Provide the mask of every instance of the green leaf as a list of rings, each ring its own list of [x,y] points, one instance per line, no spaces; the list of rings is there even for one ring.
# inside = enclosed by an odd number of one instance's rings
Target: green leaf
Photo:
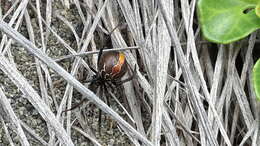
[[[254,31],[260,27],[260,18],[256,15],[260,10],[258,9],[255,11],[256,6],[259,7],[260,0],[198,0],[198,11],[199,19],[202,29],[204,36],[209,40],[217,43],[221,43],[225,44],[233,42],[243,38],[247,36]]]
[[[260,2],[259,2],[255,9],[256,13],[257,16],[260,17]]]
[[[258,100],[260,100],[260,59],[258,59],[258,60],[254,66],[253,71],[253,82],[256,94]]]

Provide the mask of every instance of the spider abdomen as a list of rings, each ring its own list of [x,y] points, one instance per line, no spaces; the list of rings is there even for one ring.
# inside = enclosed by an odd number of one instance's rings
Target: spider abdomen
[[[127,69],[127,65],[125,57],[126,56],[122,53],[114,51],[110,52],[107,52],[101,55],[100,62],[99,61],[98,68],[99,72],[102,77],[102,78],[107,79],[115,80],[119,79],[126,73]]]

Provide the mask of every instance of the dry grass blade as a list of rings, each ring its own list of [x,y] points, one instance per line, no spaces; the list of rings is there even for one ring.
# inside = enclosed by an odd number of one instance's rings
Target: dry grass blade
[[[255,131],[259,128],[259,123],[256,119],[251,126],[248,131],[245,135],[243,139],[239,145],[240,146],[241,146],[245,145],[246,139],[247,141],[250,137],[251,136],[253,135]],[[256,143],[253,143],[253,145],[256,145]]]
[[[134,93],[133,85],[132,82],[127,82],[129,83],[125,83],[124,86],[125,90],[125,94],[129,96],[126,96],[128,102],[134,119],[134,123],[136,124],[137,129],[142,135],[146,135],[145,132],[143,122],[141,110],[141,106],[139,102],[138,101],[137,97]]]
[[[159,5],[165,21],[166,22],[169,33],[170,34],[172,43],[176,45],[176,53],[180,64],[183,70],[183,73],[185,77],[187,84],[188,87],[191,93],[192,97],[191,99],[192,99],[194,107],[197,112],[198,116],[201,121],[200,123],[201,123],[204,130],[208,137],[208,141],[210,144],[211,145],[218,145],[216,140],[214,136],[213,135],[211,128],[209,125],[207,117],[204,109],[202,109],[202,101],[201,101],[199,96],[198,91],[194,85],[195,85],[195,82],[189,69],[187,60],[184,56],[184,54],[182,50],[181,45],[179,40],[175,29],[174,29],[172,24],[166,11],[165,3],[159,1]]]
[[[0,119],[5,132],[10,145],[11,146],[15,146],[15,145],[11,137],[8,129],[5,123],[3,117],[2,119],[2,115],[0,115]]]
[[[240,90],[239,89],[243,88],[240,79],[239,81],[239,77],[237,73],[237,72],[234,73],[233,86],[234,84],[233,88],[236,95],[237,100],[240,107],[240,111],[241,110],[247,127],[249,129],[251,125],[253,122],[253,116],[251,111],[250,108],[248,101],[246,99],[246,93],[245,95],[244,91]]]
[[[155,146],[159,146],[160,144],[160,134],[162,122],[162,116],[164,105],[164,97],[166,86],[166,81],[168,73],[168,65],[170,54],[170,49],[171,43],[170,38],[165,25],[164,21],[162,17],[161,16],[158,20],[159,22],[158,26],[157,31],[161,32],[163,32],[158,34],[158,36],[154,36],[159,38],[158,41],[158,47],[156,53],[156,72],[154,77],[155,81],[155,94],[153,102],[153,116],[152,121],[153,125],[152,132],[152,139],[153,143]],[[167,8],[170,9],[172,8]]]
[[[122,107],[122,109],[126,114],[132,123],[136,123],[135,122],[133,118],[130,114],[126,109],[120,102],[117,98],[112,92],[108,91],[108,92],[112,97],[118,104],[120,107],[121,109]]]
[[[35,130],[30,127],[26,124],[24,122],[20,121],[20,123],[23,129],[29,134],[30,134],[30,136],[34,138],[38,141],[44,146],[47,146],[49,144],[44,140],[43,139],[43,138],[38,135],[35,131]]]
[[[28,1],[24,0],[26,1],[21,2],[20,4],[12,16],[11,20],[9,21],[9,25],[11,25],[12,26],[19,15],[21,13],[21,17],[22,15],[22,11],[27,5]],[[3,50],[4,45],[6,42],[7,38],[5,34],[4,33],[2,40],[1,41],[0,48],[0,52],[4,51]]]
[[[181,2],[184,18],[185,25],[188,36],[188,44],[187,46],[191,48],[192,57],[193,59],[194,65],[199,76],[203,92],[204,92],[205,97],[207,100],[213,112],[214,117],[215,117],[221,133],[225,141],[228,145],[232,145],[231,144],[220,119],[215,109],[214,102],[215,104],[215,101],[214,92],[210,92],[213,94],[211,95],[209,94],[206,82],[203,75],[198,57],[197,51],[196,48],[195,41],[193,33],[192,25],[193,21],[193,17],[195,9],[195,6],[196,0],[193,0],[191,3],[191,13],[189,10],[189,5],[187,0],[185,0]],[[211,118],[210,119],[209,117],[209,123]]]
[[[219,50],[216,63],[213,76],[212,79],[213,77],[212,85],[210,93],[211,99],[213,104],[215,104],[217,99],[219,89],[221,82],[223,79],[224,63],[223,64],[224,58],[224,47],[222,44],[220,48],[219,49]],[[213,123],[213,116],[211,110],[210,110],[208,114],[209,118],[211,123]]]
[[[75,126],[72,126],[72,128],[76,130],[76,131],[80,133],[84,136],[92,141],[94,145],[99,146],[101,146],[101,144],[94,138],[90,135],[85,132],[79,128]]]
[[[76,31],[70,22],[67,20],[57,12],[55,12],[55,16],[65,23],[70,29],[72,32],[76,40],[76,41],[78,48],[80,47],[79,40],[79,36],[78,36]],[[48,24],[47,21],[46,23]]]
[[[49,100],[49,98],[47,88],[47,83],[45,82],[45,77],[49,79],[50,75],[50,74],[46,66],[40,62],[38,58],[35,57],[36,67],[36,69],[38,76],[40,86],[41,96],[44,100],[47,105],[50,106],[51,104]],[[27,10],[26,9],[25,14],[26,22],[30,40],[35,44],[35,37],[34,32],[31,21],[30,17]],[[42,22],[39,22],[40,32],[41,36],[42,50],[45,51],[46,51],[46,43],[48,39],[49,30],[47,30],[46,34],[46,38],[43,38],[44,36],[42,28]],[[50,16],[51,18],[50,14],[47,14],[46,18],[47,20],[47,25],[50,25],[51,20]],[[38,21],[42,19],[39,7],[36,8],[38,8],[37,11]],[[52,133],[54,136],[54,132],[51,129],[50,125],[48,123],[47,125],[48,129],[48,133]],[[55,101],[55,97],[52,90],[52,99],[54,99],[57,108],[57,101]],[[45,9],[47,9],[47,13],[51,11],[49,7],[49,6]],[[49,144],[54,143],[54,139],[50,139],[51,143],[50,141]],[[37,6],[39,5],[37,1],[36,4]],[[43,73],[46,76],[44,77]],[[48,0],[47,3],[49,3]],[[50,86],[52,86],[51,84]]]
[[[21,126],[19,121],[20,121],[13,110],[10,103],[4,93],[2,89],[2,87],[0,87],[0,103],[1,107],[4,111],[8,117],[11,123],[12,123],[12,127],[17,133],[21,143],[24,146],[28,146],[30,145]]]
[[[55,59],[56,62],[63,61],[61,60],[77,57],[75,56],[79,56],[83,57],[89,55],[97,54],[100,52],[98,51],[87,51],[89,52],[75,53],[77,54],[68,55],[60,57],[57,59]],[[132,47],[117,48],[107,49],[106,49],[102,52],[117,51],[122,51],[135,49],[139,49],[139,48],[138,46],[134,46]]]

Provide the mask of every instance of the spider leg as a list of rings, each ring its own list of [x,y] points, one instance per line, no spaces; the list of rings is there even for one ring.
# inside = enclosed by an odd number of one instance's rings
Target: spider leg
[[[105,83],[103,86],[104,90],[104,94],[107,93],[109,93],[107,87]],[[105,99],[107,100],[107,105],[110,106],[110,102],[109,98]],[[111,85],[111,87],[112,87],[112,86]]]
[[[104,48],[101,48],[99,51],[97,64],[99,65],[100,61],[103,51]]]
[[[107,87],[111,87],[112,90],[112,85],[111,86],[108,84],[112,84],[110,82],[105,82],[107,83],[104,83],[103,87],[104,85],[104,93],[108,93],[110,97],[111,96],[114,96],[112,95],[111,94],[111,92],[110,94]],[[112,119],[108,117],[109,119],[110,131],[113,127],[114,123],[113,119]],[[110,106],[110,98],[107,98],[107,105]],[[107,86],[108,85],[110,86]]]
[[[89,66],[89,68],[96,74],[93,76],[97,76],[98,72],[99,71],[96,71],[93,67]],[[95,77],[94,79],[89,79],[85,81],[85,83],[94,82],[96,81]]]
[[[107,86],[106,87],[110,87],[111,91],[114,92],[114,88],[112,87],[115,87],[116,82],[115,85],[113,81],[112,83],[110,82],[106,82]],[[106,89],[107,92],[107,88]]]
[[[98,118],[98,130],[101,137],[101,120],[102,116],[102,112],[99,108],[99,111],[98,115],[99,113]]]
[[[81,101],[69,109],[67,109],[63,111],[62,112],[61,114],[65,112],[70,111],[78,107],[82,104],[88,99],[84,98],[81,100]]]
[[[98,74],[98,71],[93,68],[94,67],[89,66],[89,67],[91,70],[92,71],[96,74]]]
[[[100,135],[101,133],[101,129],[102,115],[102,111],[103,110],[99,109],[99,113],[98,122],[98,129]],[[103,96],[103,87],[101,84],[100,89],[99,93],[100,91],[100,97],[102,100]]]
[[[93,79],[89,79],[84,82],[85,83],[90,83],[88,82],[93,83],[97,81],[97,79],[95,78],[91,78]]]
[[[90,80],[86,80],[84,83],[94,82],[93,81],[93,79],[88,79]]]
[[[111,35],[118,27],[122,25],[123,24],[118,23],[109,33],[108,35],[111,36]]]

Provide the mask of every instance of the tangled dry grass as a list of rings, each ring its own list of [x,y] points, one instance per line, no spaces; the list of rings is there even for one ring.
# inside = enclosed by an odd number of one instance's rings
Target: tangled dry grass
[[[163,145],[200,145],[204,146],[223,145],[260,145],[259,122],[260,105],[256,100],[252,85],[252,68],[254,63],[259,56],[259,32],[254,32],[246,39],[227,45],[214,44],[205,40],[201,34],[196,13],[196,0],[167,0],[163,1],[151,0],[84,0],[43,1],[35,0],[13,1],[1,0],[0,11],[0,36],[1,40],[0,49],[0,126],[0,145],[71,145],[152,145],[156,146]],[[133,80],[124,84],[119,88],[113,88],[101,99],[111,99],[111,105],[107,105],[106,100],[101,100],[97,91],[91,91],[84,82],[93,75],[89,66],[96,68],[98,50],[103,47],[124,52],[130,68],[137,67],[137,75]],[[63,110],[69,109],[83,98],[87,98],[87,102],[78,109],[61,114]],[[98,112],[100,108],[103,112],[100,130],[98,126]],[[114,33],[109,34],[115,28]],[[129,72],[125,77],[130,76]]]

